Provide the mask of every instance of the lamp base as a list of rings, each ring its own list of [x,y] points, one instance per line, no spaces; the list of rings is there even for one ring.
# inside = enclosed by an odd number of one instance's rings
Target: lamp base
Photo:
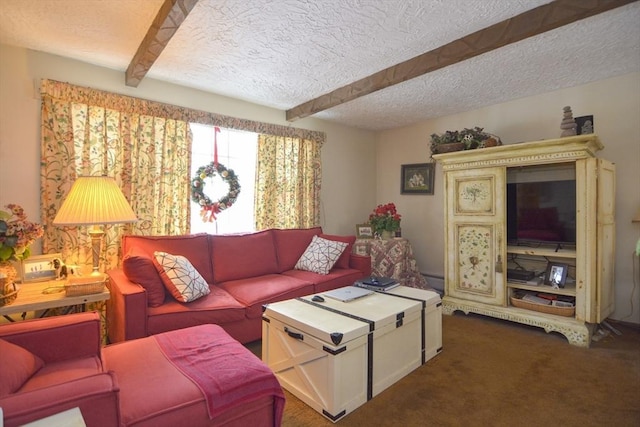
[[[89,231],[89,235],[91,236],[92,246],[93,264],[93,270],[91,275],[100,275],[100,260],[101,240],[105,233],[98,225],[92,225]]]

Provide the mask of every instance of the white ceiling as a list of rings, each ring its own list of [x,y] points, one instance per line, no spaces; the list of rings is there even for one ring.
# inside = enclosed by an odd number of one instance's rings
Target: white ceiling
[[[550,0],[200,0],[145,77],[195,88],[283,110],[289,109],[381,70],[545,3]],[[329,109],[312,116],[365,129],[384,130],[523,97],[587,83],[640,70],[640,1],[493,51]],[[163,0],[0,0],[0,43],[51,53],[118,70],[125,72]]]

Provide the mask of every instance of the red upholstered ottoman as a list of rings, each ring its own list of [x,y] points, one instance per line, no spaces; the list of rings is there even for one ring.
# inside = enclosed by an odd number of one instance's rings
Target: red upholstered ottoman
[[[102,358],[106,370],[115,371],[120,389],[121,420],[123,426],[166,426],[187,425],[191,427],[204,426],[280,426],[284,404],[284,395],[274,375],[264,363],[217,325],[206,324],[106,346],[103,350]]]

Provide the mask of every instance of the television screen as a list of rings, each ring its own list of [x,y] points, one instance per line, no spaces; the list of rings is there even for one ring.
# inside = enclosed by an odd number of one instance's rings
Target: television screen
[[[509,244],[547,243],[560,243],[575,244],[576,236],[576,180],[554,180],[556,181],[507,183],[507,239]]]

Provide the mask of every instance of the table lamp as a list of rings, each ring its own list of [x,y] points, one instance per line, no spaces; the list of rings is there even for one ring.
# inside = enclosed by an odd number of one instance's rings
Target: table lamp
[[[105,176],[81,176],[76,180],[54,219],[53,224],[59,226],[79,226],[84,225],[91,226],[89,232],[92,242],[93,266],[92,275],[100,275],[99,269],[101,240],[104,234],[101,225],[111,224],[130,223],[137,221],[137,218],[125,197],[113,178]]]

